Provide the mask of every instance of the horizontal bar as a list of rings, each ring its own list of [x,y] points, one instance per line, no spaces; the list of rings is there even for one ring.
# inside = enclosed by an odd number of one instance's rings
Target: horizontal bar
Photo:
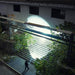
[[[33,33],[30,31],[25,30],[21,29],[18,29],[23,32],[28,32],[30,34],[41,37],[49,40],[56,41],[56,42],[68,45],[68,42],[67,44],[68,40],[66,43],[64,42],[62,42],[55,40],[54,39],[43,36]]]
[[[23,23],[26,24],[33,26],[44,28],[52,30],[59,32],[66,33],[67,34],[71,34],[73,32],[69,31],[63,30],[51,28],[48,26],[44,26],[43,24],[43,26],[38,24],[30,23]]]
[[[29,31],[36,33],[41,34],[45,36],[51,37],[57,39],[65,41],[69,41],[65,39],[60,37],[48,34],[47,34],[37,31],[31,29],[27,29],[27,28],[15,25],[11,25],[11,27],[14,26],[16,28],[21,28],[25,30],[26,29]],[[38,25],[41,27],[43,26]],[[6,22],[1,22],[4,23]],[[27,22],[27,24],[28,24],[28,23]],[[36,25],[37,25],[37,24],[36,23]],[[45,27],[45,26],[44,25],[44,27]],[[46,27],[47,27],[47,26],[46,25]],[[48,28],[49,28],[49,27],[48,26]]]
[[[49,40],[55,41],[60,43],[68,45],[67,42],[69,42],[69,41],[64,39],[65,42],[66,40],[66,43],[58,41],[44,36],[39,35],[34,32],[33,32],[26,30],[25,30],[24,26],[21,30],[21,28],[17,28],[21,26],[16,27],[18,26],[12,25],[11,26],[12,28],[16,28],[21,31],[23,32],[27,32],[33,35],[34,35],[45,38]],[[75,42],[72,43],[75,44]],[[42,33],[42,35],[43,35],[43,34]]]
[[[10,18],[0,16],[0,18],[1,18],[13,21],[20,22],[21,23],[30,25],[38,27],[44,28],[56,31],[62,32],[70,34],[73,33],[71,34],[75,34],[74,32],[72,33],[73,32],[63,30],[51,28],[48,26],[44,26],[32,23],[24,23],[24,21],[22,21]],[[11,26],[15,26],[15,28],[19,27],[24,29],[24,27],[19,26],[15,25],[11,25]],[[4,24],[8,23],[7,24],[9,23],[0,21],[2,23],[6,23]],[[73,41],[73,44],[75,44],[75,41]],[[59,38],[58,36],[57,38]],[[42,35],[43,35],[43,34],[42,33]],[[45,36],[46,36],[46,35],[45,34]]]
[[[40,35],[37,34],[33,32],[25,30],[25,29],[18,28],[18,30],[22,32],[26,32],[33,35],[44,38],[50,40],[57,42],[62,44],[69,45],[69,41],[64,42],[60,41],[50,38]],[[14,28],[14,27],[13,26],[13,28]],[[75,45],[75,42],[74,43]]]
[[[40,34],[50,37],[57,39],[63,40],[65,40],[60,37],[48,34],[47,34],[37,31],[30,29],[26,28],[25,30],[29,31]]]
[[[25,21],[18,20],[13,18],[11,18],[0,16],[0,18],[12,21],[23,23],[25,23]]]
[[[64,41],[68,41],[64,39],[63,39],[60,37],[48,34],[44,33],[34,30],[27,28],[22,28],[24,30],[32,32],[43,35],[49,37],[56,38],[54,39],[59,39]],[[18,27],[13,25],[14,28],[16,28]],[[17,28],[20,29],[21,29],[21,28]],[[12,26],[11,25],[11,27],[12,27]]]
[[[25,24],[29,24],[28,25],[40,27],[52,30],[64,33],[71,34],[73,32],[69,31],[63,30],[51,28],[48,26],[46,26],[42,25],[44,26],[37,24],[31,23],[27,23],[27,22],[15,19],[11,18],[7,18],[7,17],[0,16],[0,18],[1,18],[13,21]]]

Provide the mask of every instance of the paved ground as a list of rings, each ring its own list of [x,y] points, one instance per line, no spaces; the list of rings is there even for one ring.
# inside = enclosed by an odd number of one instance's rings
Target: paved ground
[[[45,56],[51,51],[48,46],[48,45],[52,43],[52,41],[50,41],[44,38],[35,36],[33,34],[33,40],[37,41],[33,44],[29,46],[28,47],[30,54],[32,57],[32,58],[37,59],[35,58],[39,58],[39,59]]]
[[[15,75],[17,74],[13,72],[5,66],[1,64],[0,67],[0,75]]]
[[[26,63],[24,62],[26,61],[21,58],[17,56],[15,58],[10,60],[7,64],[8,64],[17,71],[21,73],[23,75],[36,75],[36,70],[33,64],[29,63],[29,70],[26,72],[24,71],[25,67],[24,63]]]

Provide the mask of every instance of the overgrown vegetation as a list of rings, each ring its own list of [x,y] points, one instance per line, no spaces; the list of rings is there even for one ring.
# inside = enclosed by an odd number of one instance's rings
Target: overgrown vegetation
[[[15,49],[18,50],[26,49],[28,44],[27,43],[31,44],[31,42],[32,36],[26,32],[25,33],[19,34],[14,35],[14,39],[16,43],[15,45]]]
[[[72,72],[68,70],[63,69],[62,67],[57,64],[57,62],[58,60],[63,63],[66,61],[64,61],[66,58],[68,47],[67,45],[62,44],[55,42],[53,42],[47,46],[50,48],[51,52],[46,55],[46,56],[41,59],[36,59],[36,61],[34,63],[35,66],[37,71],[36,70],[36,75],[72,75]],[[15,45],[15,49],[18,51],[25,49],[28,49],[28,44],[34,43],[34,41],[32,41],[33,38],[30,33],[29,35],[26,31],[25,33],[19,34],[14,35],[14,41],[16,42]],[[64,22],[64,26],[63,24],[60,24],[60,29],[62,29],[66,30],[67,28],[68,27],[69,27],[68,30],[70,29],[71,31],[72,27],[70,26],[74,24],[70,23],[70,25],[68,22]],[[0,32],[2,30],[0,27]],[[5,37],[7,36],[2,35]]]
[[[46,55],[48,56],[46,56],[41,59],[37,59],[34,64],[35,64],[35,66],[37,70],[37,74],[35,75],[63,75],[63,71],[61,74],[60,70],[61,68],[57,63],[58,60],[62,62],[63,62],[63,61],[66,57],[67,50],[67,46],[59,43],[54,42],[51,44],[47,46],[51,49],[53,50],[51,52]],[[66,75],[65,73],[64,75]]]
[[[68,66],[66,61],[68,48],[68,45],[66,45],[53,41],[55,42],[53,42],[47,46],[50,48],[51,52],[46,55],[46,56],[41,59],[36,59],[36,61],[34,63],[35,66],[37,71],[36,74],[37,75],[74,75],[74,73],[70,70],[64,68],[59,65],[61,64],[57,64],[57,61],[60,61],[62,64],[63,66],[63,64],[67,66]],[[60,26],[56,28],[64,30],[74,31],[74,24],[71,22],[69,22],[65,21],[64,23],[59,25]],[[69,41],[69,35],[67,35],[64,33],[63,33],[60,35],[59,36],[65,39],[68,39]],[[74,53],[73,54],[74,56]]]
[[[64,30],[66,30],[74,32],[75,30],[75,24],[72,22],[66,21],[65,20],[63,24],[59,24],[59,26],[56,26],[56,28]]]
[[[6,62],[9,62],[11,58],[12,59],[15,59],[15,55],[13,55],[0,51],[0,59],[1,59]]]

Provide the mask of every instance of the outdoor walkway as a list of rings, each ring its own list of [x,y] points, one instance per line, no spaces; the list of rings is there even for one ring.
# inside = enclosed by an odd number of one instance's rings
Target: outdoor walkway
[[[36,70],[33,64],[29,63],[29,70],[25,73],[24,71],[25,67],[24,62],[25,64],[25,60],[17,56],[15,58],[10,60],[7,64],[13,68],[18,72],[22,74],[23,75],[36,75]]]

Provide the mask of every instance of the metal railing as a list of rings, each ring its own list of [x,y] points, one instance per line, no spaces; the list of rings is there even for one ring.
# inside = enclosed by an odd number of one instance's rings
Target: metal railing
[[[68,48],[67,57],[70,58],[72,51],[72,47],[75,46],[75,43],[74,38],[75,32],[74,32],[63,30],[51,28],[48,26],[44,26],[32,23],[29,23],[22,21],[10,18],[0,16],[0,23],[4,24],[8,24],[8,27],[11,28],[17,29],[21,32],[27,32],[33,35],[34,35],[45,38],[49,40],[55,41],[60,43],[68,45]],[[33,26],[41,28],[46,29],[53,31],[59,32],[66,35],[70,35],[68,36],[69,38],[66,37],[66,39],[64,36],[60,36],[59,34],[59,36],[51,34],[47,34],[43,32],[38,31],[33,29],[27,28],[26,26]],[[23,25],[25,26],[22,26],[15,24],[11,23],[11,21],[21,23]],[[7,21],[2,21],[1,19],[5,19]],[[37,34],[36,35],[36,33],[37,33]],[[39,34],[41,35],[38,35]],[[45,36],[42,36],[43,35]],[[10,37],[11,37],[11,36],[10,35]],[[68,60],[69,60],[69,59],[68,58]]]
[[[26,31],[27,32],[31,34],[39,36],[44,38],[49,39],[51,40],[51,38],[52,40],[57,41],[55,40],[54,39],[62,40],[63,41],[69,42],[70,40],[71,39],[66,39],[63,37],[58,36],[50,34],[48,34],[35,30],[28,28],[26,28],[26,25],[31,26],[40,27],[38,28],[48,29],[49,30],[58,32],[63,33],[67,35],[67,34],[71,35],[74,35],[74,32],[63,30],[52,28],[48,27],[50,26],[45,26],[32,23],[29,23],[22,21],[10,18],[0,16],[0,19],[4,19],[8,21],[5,21],[7,22],[1,21],[0,22],[5,24],[8,23],[9,25],[9,27],[16,28],[21,31],[24,32]],[[25,27],[17,25],[18,24],[14,25],[12,24],[11,21],[20,23],[25,25]],[[75,43],[73,40],[72,43]],[[38,34],[42,34],[40,35],[36,35]],[[46,38],[48,37],[52,37],[50,38]],[[45,36],[40,36],[43,35]],[[47,37],[43,37],[46,36],[47,36]],[[37,34],[35,34],[36,32]],[[53,40],[52,38],[53,38],[54,38]],[[73,37],[74,37],[75,36],[73,36]],[[58,40],[58,42],[59,42],[59,41]],[[61,41],[61,43],[62,43],[62,42]]]

